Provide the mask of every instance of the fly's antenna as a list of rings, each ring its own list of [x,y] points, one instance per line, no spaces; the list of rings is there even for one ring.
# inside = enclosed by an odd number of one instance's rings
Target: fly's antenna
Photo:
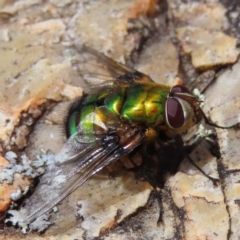
[[[238,129],[240,127],[240,123],[237,123],[231,126],[226,127],[217,125],[217,124],[208,119],[207,117],[201,108],[200,109],[200,110],[204,119],[204,120],[206,124],[217,128],[224,129]]]

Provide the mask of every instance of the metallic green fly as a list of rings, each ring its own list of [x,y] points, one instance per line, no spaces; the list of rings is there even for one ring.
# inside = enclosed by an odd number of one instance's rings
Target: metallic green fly
[[[186,87],[179,85],[171,87],[166,86],[155,83],[150,77],[142,73],[117,62],[90,48],[83,47],[78,50],[83,60],[72,59],[72,65],[78,72],[88,89],[88,93],[84,94],[80,99],[75,101],[68,110],[68,115],[66,119],[66,134],[68,139],[61,152],[54,157],[55,163],[49,166],[40,183],[28,204],[32,206],[23,222],[30,223],[37,218],[51,209],[80,186],[93,175],[111,163],[130,153],[139,146],[153,142],[159,138],[159,134],[165,135],[169,139],[175,139],[175,143],[178,136],[198,123],[203,119],[209,123],[202,111],[200,107],[200,102],[198,98],[190,93]],[[166,153],[159,154],[160,157]],[[92,58],[96,60],[88,60]]]

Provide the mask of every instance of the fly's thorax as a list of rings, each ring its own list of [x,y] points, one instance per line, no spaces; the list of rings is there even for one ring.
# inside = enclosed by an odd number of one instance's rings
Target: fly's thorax
[[[181,133],[187,130],[199,122],[202,118],[202,113],[199,105],[200,103],[197,97],[191,94],[186,87],[179,85],[175,85],[177,86],[172,87],[167,97],[165,112],[165,119],[167,128],[165,132],[169,135],[173,135]]]
[[[106,97],[105,101],[105,105],[112,111],[119,116],[122,121],[132,124],[143,124],[147,126],[154,125],[162,124],[164,120],[165,108],[166,99],[169,92],[169,88],[165,86],[157,84],[150,83],[146,83],[142,84],[133,84],[127,87],[123,88],[115,89],[111,94]]]

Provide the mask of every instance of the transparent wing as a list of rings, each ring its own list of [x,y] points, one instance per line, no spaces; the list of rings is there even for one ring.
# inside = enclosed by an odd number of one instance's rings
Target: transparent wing
[[[24,223],[30,223],[35,219],[46,213],[71,193],[93,175],[112,162],[127,154],[139,145],[143,137],[141,131],[121,122],[104,109],[100,109],[108,122],[105,122],[106,131],[100,131],[98,135],[96,132],[87,134],[80,131],[70,137],[60,153],[53,156],[54,163],[49,165],[46,172],[43,176],[33,195],[28,200],[24,208],[27,216],[23,220]],[[91,92],[96,91],[104,87],[110,88],[117,84],[130,84],[137,81],[144,81],[151,82],[152,80],[146,75],[124,65],[116,62],[93,49],[83,46],[68,49],[68,55],[73,66],[79,74],[87,87]],[[98,128],[105,129],[101,125],[103,121],[96,122],[92,120],[93,125],[98,125]]]
[[[34,220],[50,210],[60,202],[93,175],[109,164],[117,160],[121,157],[127,154],[140,144],[143,136],[141,132],[125,124],[121,124],[117,122],[108,115],[109,122],[108,123],[108,133],[95,135],[96,136],[77,133],[71,136],[60,153],[54,155],[54,163],[49,165],[47,171],[43,176],[33,195],[28,200],[24,208],[25,215],[28,216],[22,221],[25,223],[30,223]],[[110,133],[109,128],[115,129]]]
[[[117,82],[129,83],[142,81],[147,82],[153,82],[153,80],[148,76],[132,68],[126,66],[120,63],[115,61],[99,52],[89,47],[85,46],[76,46],[67,50],[67,55],[70,60],[72,65],[78,72],[82,79],[88,87],[88,88],[93,89],[103,87],[111,86]]]

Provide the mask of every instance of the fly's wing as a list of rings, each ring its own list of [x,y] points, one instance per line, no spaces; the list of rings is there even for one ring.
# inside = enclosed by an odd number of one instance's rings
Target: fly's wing
[[[130,84],[134,82],[153,82],[153,80],[148,76],[132,68],[126,66],[120,63],[115,61],[99,52],[89,47],[84,46],[78,47],[80,46],[74,46],[76,47],[67,50],[67,55],[70,60],[73,67],[77,70],[83,81],[84,81],[88,88],[92,89],[111,86],[117,82],[121,83]]]
[[[139,145],[143,137],[141,132],[131,127],[116,120],[114,116],[104,107],[100,107],[99,111],[106,116],[108,127],[107,125],[108,131],[104,133],[92,135],[77,133],[71,136],[60,153],[54,156],[55,163],[49,166],[46,173],[43,176],[34,193],[24,207],[24,212],[27,217],[21,222],[26,223],[30,223],[51,209],[66,197],[93,175],[109,164],[117,160],[121,157],[127,154]],[[98,123],[103,126],[103,121]]]

